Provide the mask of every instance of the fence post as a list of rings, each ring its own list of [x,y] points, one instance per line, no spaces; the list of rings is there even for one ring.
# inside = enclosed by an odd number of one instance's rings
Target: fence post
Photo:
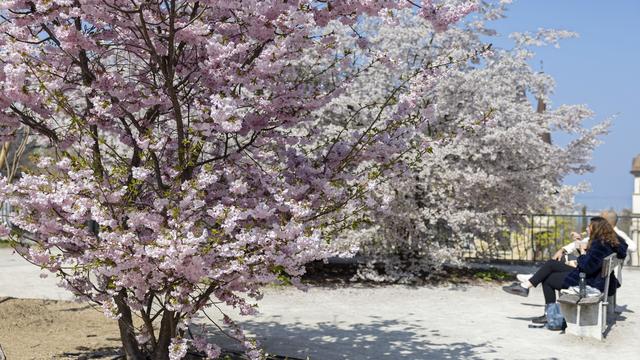
[[[535,261],[536,261],[536,251],[534,235],[534,216],[532,213],[530,216],[530,238],[531,242],[532,260]]]

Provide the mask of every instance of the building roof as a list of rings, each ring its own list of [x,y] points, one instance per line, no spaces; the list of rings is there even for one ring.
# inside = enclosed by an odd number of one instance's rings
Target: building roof
[[[631,173],[636,176],[640,176],[640,155],[638,155],[633,159]]]

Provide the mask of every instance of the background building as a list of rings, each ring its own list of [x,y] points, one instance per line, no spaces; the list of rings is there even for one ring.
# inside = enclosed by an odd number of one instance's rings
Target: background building
[[[640,215],[640,154],[633,159],[631,173],[634,177],[634,191],[632,197],[632,214],[637,216]],[[640,217],[633,217],[631,222],[629,237],[638,244],[640,237]],[[639,265],[639,259],[638,252],[634,252],[636,253],[631,253],[631,264],[635,266]]]

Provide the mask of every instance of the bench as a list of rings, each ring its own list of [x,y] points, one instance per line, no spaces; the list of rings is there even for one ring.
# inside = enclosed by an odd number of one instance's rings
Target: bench
[[[617,278],[621,279],[621,272],[624,259],[619,259],[615,253],[606,257],[603,262],[602,270],[600,276],[605,278],[605,285],[603,293],[595,297],[580,298],[579,296],[571,294],[561,294],[558,300],[559,306],[567,324],[566,332],[578,336],[587,336],[602,340],[603,334],[606,330],[609,322],[614,320],[616,303],[616,295],[611,296],[607,296],[610,284],[610,274],[615,272],[618,267]]]

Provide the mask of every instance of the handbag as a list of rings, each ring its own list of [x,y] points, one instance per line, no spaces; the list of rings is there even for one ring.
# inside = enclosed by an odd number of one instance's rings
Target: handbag
[[[593,297],[597,297],[601,295],[601,291],[599,289],[586,285],[585,289],[587,294],[584,296],[588,298]],[[579,296],[580,294],[579,286],[577,284],[576,286],[572,286],[566,289],[561,289],[560,292],[562,294],[570,294]]]

